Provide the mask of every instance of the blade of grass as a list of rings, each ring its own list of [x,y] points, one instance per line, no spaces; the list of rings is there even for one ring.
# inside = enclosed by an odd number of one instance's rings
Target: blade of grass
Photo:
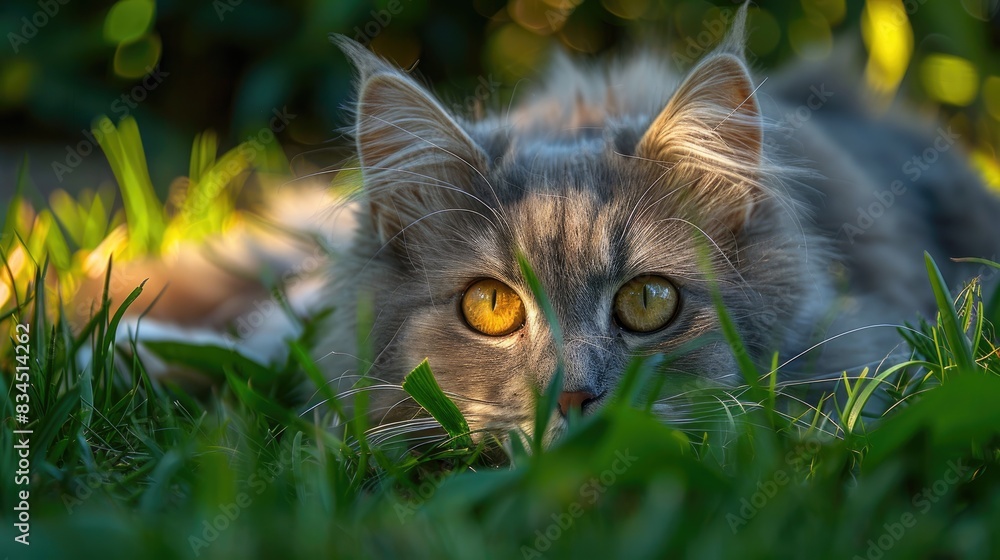
[[[101,117],[95,124],[95,135],[111,166],[123,198],[128,225],[130,245],[139,255],[151,251],[158,251],[165,227],[165,219],[162,206],[153,188],[149,174],[137,124],[133,117],[125,117],[116,128],[107,117]]]
[[[855,390],[845,407],[845,428],[848,433],[854,433],[854,428],[864,409],[867,402],[878,388],[883,385],[890,376],[901,369],[915,365],[915,362],[905,362],[888,368],[871,378],[867,378],[867,367],[862,374],[855,385]],[[859,391],[857,384],[862,384]]]
[[[976,370],[976,366],[968,339],[959,327],[959,321],[950,292],[939,269],[930,254],[925,252],[925,262],[932,288],[941,318],[941,327],[960,371],[967,372]]]
[[[32,442],[32,454],[36,463],[44,460],[48,455],[49,447],[69,419],[73,411],[78,409],[80,402],[80,393],[78,389],[71,389],[62,395],[51,408],[44,411],[39,420],[39,426],[34,429],[35,433]]]
[[[472,447],[472,441],[469,435],[470,429],[466,420],[458,408],[451,399],[446,396],[434,377],[426,358],[403,379],[402,388],[419,404],[437,420],[459,447],[468,448]]]
[[[537,401],[532,447],[536,455],[541,453],[545,429],[548,425],[563,387],[564,365],[564,345],[561,329],[555,312],[540,282],[526,258],[522,253],[518,252],[517,259],[520,270],[543,314],[549,326],[556,350],[557,360],[557,366],[548,385]]]
[[[273,381],[279,373],[270,368],[242,355],[238,351],[220,346],[191,344],[169,340],[143,340],[142,345],[167,362],[188,366],[207,375],[218,374],[223,368],[234,367],[245,377],[257,383]]]
[[[292,356],[315,386],[326,401],[327,406],[329,406],[342,421],[348,418],[337,396],[331,387],[329,382],[316,365],[306,349],[298,342],[293,341],[290,345],[290,352]]]
[[[994,268],[1000,271],[1000,263],[994,262],[990,260],[981,258],[967,257],[962,258],[952,258],[951,260],[955,262],[972,263],[979,264]]]

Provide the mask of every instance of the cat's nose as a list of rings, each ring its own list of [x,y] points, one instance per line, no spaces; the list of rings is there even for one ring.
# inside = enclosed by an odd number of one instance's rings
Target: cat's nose
[[[586,391],[575,391],[573,392],[562,392],[557,400],[558,404],[558,408],[562,416],[566,417],[569,413],[570,408],[582,413],[584,406],[597,398],[595,395]]]

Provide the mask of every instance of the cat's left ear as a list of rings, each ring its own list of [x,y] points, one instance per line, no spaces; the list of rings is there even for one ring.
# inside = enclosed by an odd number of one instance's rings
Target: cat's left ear
[[[723,196],[733,209],[732,216],[721,217],[733,231],[740,229],[751,211],[756,197],[754,178],[762,163],[763,127],[752,80],[744,63],[738,56],[728,51],[711,55],[697,66],[685,80],[639,141],[636,150],[637,156],[667,164],[678,177],[697,177],[705,196]]]
[[[357,43],[341,37],[337,42],[361,73],[356,114],[355,134],[364,184],[374,228],[383,242],[397,247],[407,241],[430,244],[437,236],[427,233],[440,221],[469,215],[448,211],[469,207],[476,199],[468,192],[479,182],[485,181],[486,155],[441,104],[410,77],[391,67]]]
[[[712,56],[697,66],[678,89],[666,107],[654,121],[639,143],[638,150],[641,155],[669,163],[688,157],[713,159],[722,156],[736,163],[755,165],[760,164],[762,143],[762,122],[751,78],[743,62],[733,54],[723,53]]]

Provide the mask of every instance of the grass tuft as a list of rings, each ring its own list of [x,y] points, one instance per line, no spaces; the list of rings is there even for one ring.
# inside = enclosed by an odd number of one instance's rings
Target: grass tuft
[[[842,380],[846,400],[833,421],[823,407],[804,406],[788,395],[773,370],[763,384],[718,300],[725,338],[733,347],[748,384],[736,389],[694,388],[683,403],[694,417],[666,423],[654,414],[663,377],[657,374],[675,355],[634,360],[609,405],[570,424],[563,437],[548,447],[513,436],[500,456],[472,439],[462,414],[435,383],[431,364],[419,364],[403,386],[440,424],[449,441],[432,446],[375,431],[364,417],[364,389],[346,411],[309,356],[312,326],[292,345],[288,363],[266,368],[225,348],[167,342],[148,346],[153,352],[218,381],[209,394],[197,396],[149,377],[133,340],[121,340],[118,325],[142,286],[120,303],[108,300],[112,271],[108,247],[141,240],[144,252],[157,253],[173,238],[185,243],[178,220],[201,216],[211,227],[190,229],[192,241],[238,217],[229,194],[210,197],[212,210],[151,200],[137,128],[129,120],[107,142],[127,214],[116,218],[110,193],[98,190],[74,199],[62,193],[39,213],[19,194],[7,213],[0,237],[0,325],[11,343],[0,348],[0,473],[15,473],[22,468],[15,448],[23,430],[32,430],[27,484],[8,474],[0,479],[0,547],[19,556],[18,528],[10,521],[23,491],[30,491],[31,557],[167,558],[470,557],[801,557],[804,550],[819,558],[991,557],[986,546],[1000,521],[1000,353],[993,323],[998,297],[975,282],[953,297],[929,257],[926,264],[939,309],[935,320],[899,330],[913,354],[905,363]],[[104,297],[89,321],[73,329],[64,317],[66,296],[98,257],[106,280]],[[192,149],[190,194],[203,187],[226,156],[216,160],[217,139],[204,134]],[[520,269],[558,339],[558,327],[539,281],[522,257]],[[561,383],[557,379],[540,395],[535,427],[548,426]],[[305,382],[327,406],[303,409],[294,390]],[[132,222],[150,210],[163,221]],[[192,208],[187,218],[171,215],[170,208]],[[16,420],[27,402],[27,423]]]

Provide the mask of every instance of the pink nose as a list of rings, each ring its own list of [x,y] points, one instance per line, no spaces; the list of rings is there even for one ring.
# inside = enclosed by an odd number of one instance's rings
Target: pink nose
[[[560,412],[564,417],[568,415],[570,409],[576,409],[578,413],[583,411],[583,406],[596,398],[596,396],[586,391],[577,391],[575,392],[562,392],[558,398],[558,407]]]

